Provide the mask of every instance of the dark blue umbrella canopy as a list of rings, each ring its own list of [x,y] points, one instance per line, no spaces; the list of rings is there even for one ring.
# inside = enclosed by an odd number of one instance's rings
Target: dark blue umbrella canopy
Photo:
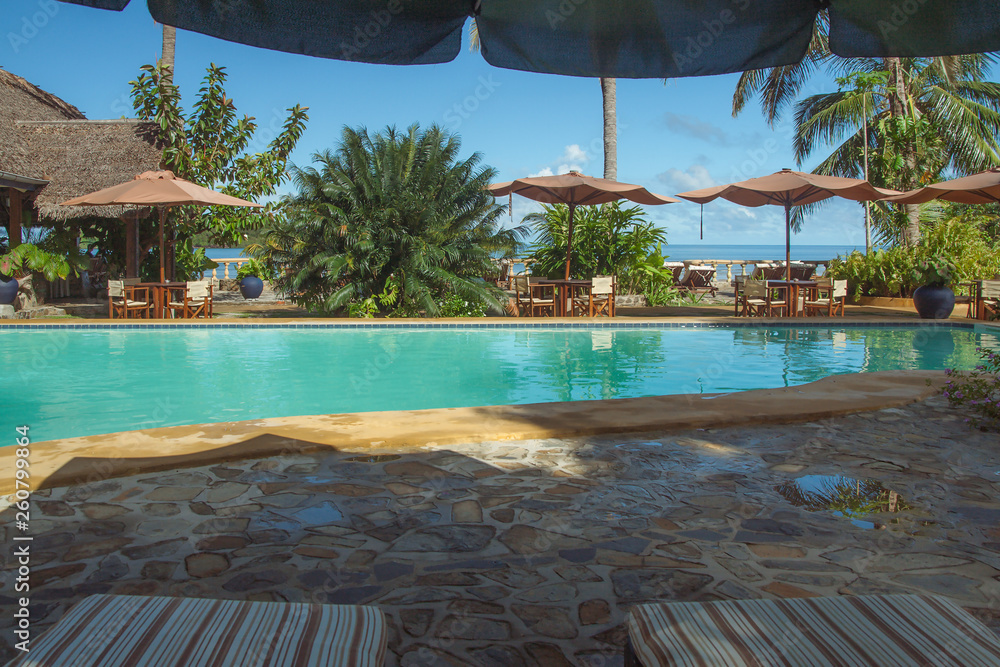
[[[146,0],[153,18],[161,23],[257,47],[327,58],[382,64],[426,64],[452,61],[461,49],[463,26],[471,16],[476,18],[483,56],[489,63],[502,68],[588,77],[665,78],[719,74],[799,63],[808,48],[818,12],[829,10],[831,51],[843,57],[914,57],[1000,51],[1000,3],[995,0],[221,0]],[[76,4],[121,11],[130,0],[62,0]]]

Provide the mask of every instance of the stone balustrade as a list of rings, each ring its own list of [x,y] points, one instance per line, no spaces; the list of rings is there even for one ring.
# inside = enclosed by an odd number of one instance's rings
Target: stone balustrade
[[[249,258],[243,257],[237,258],[221,258],[212,260],[219,264],[219,267],[205,272],[204,279],[209,277],[215,280],[222,280],[235,279],[238,270],[241,265],[249,261]],[[233,265],[232,275],[230,273],[230,265]]]

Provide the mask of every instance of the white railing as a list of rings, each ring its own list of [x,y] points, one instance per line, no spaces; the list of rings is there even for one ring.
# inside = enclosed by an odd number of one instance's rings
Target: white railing
[[[216,280],[236,279],[238,268],[243,264],[249,261],[249,258],[243,257],[238,258],[221,258],[212,260],[219,264],[218,268],[206,271],[204,277],[210,277]],[[230,265],[234,265],[232,273],[230,276]],[[221,270],[221,275],[218,274]]]

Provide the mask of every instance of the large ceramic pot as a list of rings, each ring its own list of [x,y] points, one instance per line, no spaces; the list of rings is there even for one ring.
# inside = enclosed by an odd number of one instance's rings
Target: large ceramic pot
[[[921,318],[928,319],[947,319],[953,311],[955,303],[955,298],[953,290],[945,286],[925,285],[916,289],[913,294],[913,303]]]
[[[262,293],[264,284],[262,280],[255,276],[246,276],[240,282],[240,292],[245,299],[257,299]]]
[[[13,303],[17,296],[19,288],[19,284],[17,280],[13,278],[6,279],[0,275],[0,304],[8,305]]]

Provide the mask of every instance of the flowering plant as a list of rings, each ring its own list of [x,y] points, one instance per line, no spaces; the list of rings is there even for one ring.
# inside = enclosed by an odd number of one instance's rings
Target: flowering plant
[[[965,420],[972,426],[984,430],[1000,430],[1000,354],[986,348],[976,348],[984,362],[971,371],[966,372],[949,369],[945,372],[949,376],[942,393],[952,406],[967,407],[973,414]]]

